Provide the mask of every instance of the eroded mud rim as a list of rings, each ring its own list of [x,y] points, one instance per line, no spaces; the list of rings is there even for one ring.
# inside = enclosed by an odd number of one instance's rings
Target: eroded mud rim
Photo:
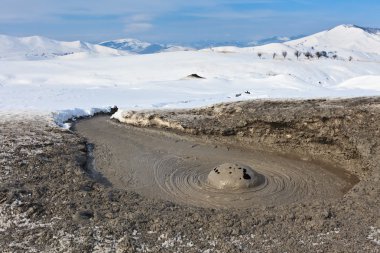
[[[240,147],[231,147],[218,143],[206,143],[199,138],[168,133],[162,130],[144,129],[113,122],[104,116],[100,116],[79,121],[75,127],[76,131],[94,145],[95,169],[101,173],[117,188],[132,190],[147,197],[167,200],[178,203],[203,207],[224,208],[247,208],[255,206],[281,205],[297,202],[306,202],[310,200],[339,198],[356,182],[352,175],[345,174],[343,169],[317,162],[305,161],[289,156],[277,155],[273,153]],[[254,187],[244,189],[226,190],[217,189],[207,182],[207,176],[211,168],[226,162],[239,162],[255,168],[258,173],[263,176],[261,183]]]

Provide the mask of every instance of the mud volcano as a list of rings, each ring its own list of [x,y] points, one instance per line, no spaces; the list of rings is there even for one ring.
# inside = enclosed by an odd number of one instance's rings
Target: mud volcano
[[[254,252],[379,252],[380,220],[380,97],[337,100],[268,101],[259,100],[216,105],[210,107],[187,110],[131,113],[123,116],[126,121],[135,122],[136,127],[110,121],[106,118],[96,118],[78,122],[76,133],[52,126],[50,117],[20,114],[0,116],[0,246],[1,252]],[[235,189],[219,189],[208,182],[210,171],[227,162],[236,162],[250,167],[264,179],[253,187]],[[96,174],[88,165],[102,174]],[[94,156],[94,164],[90,158],[92,152]]]
[[[262,176],[260,175],[248,166],[240,164],[234,163],[225,163],[216,167],[209,173],[208,178],[208,182],[213,186],[219,189],[239,189],[253,187],[258,185],[261,181]]]
[[[95,159],[95,169],[101,173],[112,183],[113,187],[132,190],[149,198],[156,198],[193,206],[221,208],[246,208],[254,206],[281,205],[290,203],[306,201],[310,199],[325,199],[341,197],[347,189],[351,187],[353,183],[345,173],[340,173],[341,169],[325,164],[277,154],[263,150],[247,149],[240,147],[231,147],[217,141],[209,142],[193,136],[175,134],[167,131],[134,127],[114,122],[104,116],[80,121],[76,126],[77,131],[95,145],[94,153]],[[226,161],[240,161],[235,164],[226,163]]]

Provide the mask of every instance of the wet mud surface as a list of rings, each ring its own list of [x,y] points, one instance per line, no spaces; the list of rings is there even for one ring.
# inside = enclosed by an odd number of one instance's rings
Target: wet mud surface
[[[174,202],[204,207],[225,208],[242,208],[259,207],[265,205],[279,205],[319,199],[326,199],[342,197],[345,190],[353,186],[349,176],[341,177],[337,175],[344,175],[344,169],[315,163],[258,150],[250,150],[243,147],[229,147],[214,140],[213,143],[207,143],[199,138],[166,133],[162,130],[143,129],[131,126],[120,125],[112,121],[106,116],[79,121],[75,127],[77,133],[86,138],[94,145],[95,170],[101,172],[116,188],[131,190],[150,198],[157,198]],[[212,169],[226,162],[247,164],[260,174],[260,182],[254,187],[232,190],[221,190],[209,184],[207,178]],[[242,172],[238,180],[248,180],[247,175]],[[231,175],[234,170],[242,169],[241,167],[231,168]]]
[[[210,208],[180,200],[167,201],[162,192],[151,198],[145,190],[139,193],[134,181],[138,182],[138,175],[134,175],[130,181],[133,188],[124,187],[130,178],[126,175],[119,174],[120,185],[104,172],[97,170],[99,155],[105,155],[104,161],[117,161],[111,152],[98,152],[100,147],[88,145],[91,141],[75,132],[59,129],[43,117],[26,117],[22,115],[0,118],[0,246],[2,252],[380,252],[380,220],[378,211],[380,206],[380,98],[357,98],[344,100],[275,101],[251,101],[220,105],[194,110],[129,113],[124,118],[131,124],[143,126],[142,137],[149,138],[150,131],[158,131],[166,136],[162,139],[181,138],[186,147],[176,149],[178,157],[190,150],[210,170],[227,159],[214,159],[220,155],[212,155],[209,165],[201,148],[213,147],[215,151],[222,150],[220,156],[235,152],[264,152],[264,156],[290,160],[292,165],[297,161],[315,166],[317,171],[323,171],[343,182],[329,198],[317,195],[321,192],[313,191],[318,197],[302,198],[281,204],[267,203],[241,208]],[[167,162],[168,145],[152,157]],[[110,127],[125,128],[125,126],[105,121]],[[180,163],[186,167],[197,162],[183,162],[181,157]],[[95,171],[91,165],[94,161],[88,156],[91,152],[95,158]],[[111,167],[109,173],[119,173],[120,169],[112,172]],[[151,146],[146,153],[151,156]],[[189,147],[195,138],[197,142]],[[309,168],[301,167],[303,172]],[[172,175],[173,170],[165,172]]]

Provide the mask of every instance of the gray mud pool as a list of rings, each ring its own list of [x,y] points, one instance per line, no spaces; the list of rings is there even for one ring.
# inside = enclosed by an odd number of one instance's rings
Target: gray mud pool
[[[338,198],[343,196],[346,191],[352,187],[355,181],[352,176],[346,173],[343,169],[317,162],[273,153],[255,149],[255,147],[231,147],[212,141],[205,141],[197,137],[180,135],[160,130],[134,127],[114,122],[106,116],[100,116],[89,119],[80,120],[75,126],[76,131],[94,145],[93,153],[94,157],[93,168],[110,182],[114,188],[131,190],[149,198],[156,198],[170,201],[181,204],[203,207],[222,208],[247,208],[251,207],[280,205],[311,200]],[[227,163],[224,178],[233,177],[236,185],[247,185],[247,187],[220,187],[209,179],[220,177],[220,167]],[[256,176],[254,183],[249,183],[254,179],[247,174],[244,166],[253,169]]]

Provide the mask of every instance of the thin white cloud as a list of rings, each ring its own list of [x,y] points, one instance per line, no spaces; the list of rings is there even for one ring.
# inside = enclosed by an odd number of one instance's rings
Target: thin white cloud
[[[43,18],[62,15],[114,15],[132,15],[138,13],[145,13],[149,15],[164,13],[168,11],[173,11],[180,7],[185,6],[182,1],[174,0],[164,0],[160,1],[142,0],[137,1],[133,0],[110,0],[106,1],[102,0],[67,0],[63,1],[45,0],[0,0],[0,18],[1,16],[3,21],[10,13],[12,20],[16,19],[29,20],[36,18]]]
[[[153,28],[153,25],[150,23],[131,23],[127,24],[124,30],[127,34],[133,34],[142,33],[147,31]]]
[[[128,34],[137,34],[146,32],[153,28],[153,22],[154,16],[143,13],[139,13],[137,14],[131,15],[127,17],[124,19],[125,27],[124,32]]]
[[[230,19],[254,19],[269,18],[277,16],[282,13],[270,10],[254,10],[252,11],[221,11],[217,12],[213,11],[200,13],[188,13],[187,15],[189,16],[202,18],[219,19],[227,20]]]
[[[151,15],[149,15],[145,13],[138,13],[140,14],[136,14],[129,17],[128,20],[135,22],[138,22],[149,21],[153,19],[153,16]]]
[[[110,0],[106,1],[102,0],[67,0],[63,1],[47,0],[0,0],[0,19],[3,21],[8,18],[12,21],[17,19],[24,20],[42,19],[62,15],[132,15],[138,13],[143,13],[150,16],[163,14],[181,9],[186,10],[190,10],[193,8],[208,8],[217,7],[227,3],[235,3],[246,2],[239,0],[227,0],[223,1],[219,0],[210,0],[206,1],[202,0],[185,1],[179,0],[162,0],[158,1],[146,0]],[[250,2],[262,2],[266,0],[250,0]]]

